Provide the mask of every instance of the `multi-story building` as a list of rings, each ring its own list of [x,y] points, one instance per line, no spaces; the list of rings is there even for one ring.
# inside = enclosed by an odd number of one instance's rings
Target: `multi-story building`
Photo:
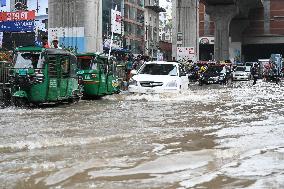
[[[165,9],[161,8],[159,5],[159,0],[146,0],[145,3],[145,43],[146,41],[145,48],[145,54],[153,58],[153,59],[157,59],[158,54],[159,50],[159,13],[161,12],[165,12]]]
[[[145,42],[144,37],[145,39],[144,10],[144,0],[124,0],[124,13],[123,17],[124,29],[124,47],[128,48],[133,54],[144,54],[144,48]]]
[[[263,6],[255,9],[252,9],[249,13],[248,19],[242,20],[233,19],[230,26],[230,54],[231,60],[248,61],[257,61],[257,59],[265,58],[269,58],[271,54],[275,53],[284,54],[284,2],[280,0],[263,0]],[[206,60],[211,59],[214,52],[214,23],[210,17],[210,16],[206,14],[206,7],[200,3],[199,12],[199,17],[200,21],[199,25],[200,37],[200,59]]]
[[[160,6],[164,8],[165,10],[165,11],[160,13],[160,17],[159,18],[160,22],[159,27],[159,32],[160,40],[162,41],[171,43],[172,41],[172,0],[160,0]]]

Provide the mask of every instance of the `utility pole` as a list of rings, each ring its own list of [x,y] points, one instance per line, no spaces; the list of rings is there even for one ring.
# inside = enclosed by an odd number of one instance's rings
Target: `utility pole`
[[[40,8],[39,4],[39,0],[37,0],[37,9],[36,7],[37,14],[39,11],[39,6]]]

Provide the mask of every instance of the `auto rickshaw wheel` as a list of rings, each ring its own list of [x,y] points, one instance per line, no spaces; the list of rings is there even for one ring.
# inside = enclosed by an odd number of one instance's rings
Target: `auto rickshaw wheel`
[[[0,107],[6,107],[11,105],[11,97],[12,97],[9,89],[4,89],[0,90]]]
[[[79,102],[80,98],[77,94],[76,96],[72,96],[72,97],[68,99],[68,103],[75,103]]]
[[[12,101],[13,105],[17,107],[24,107],[28,105],[28,102],[26,98],[13,98]]]

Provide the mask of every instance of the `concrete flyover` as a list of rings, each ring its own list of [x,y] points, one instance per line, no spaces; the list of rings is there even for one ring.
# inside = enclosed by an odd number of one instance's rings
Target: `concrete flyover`
[[[231,33],[232,40],[233,41],[241,41],[240,37],[243,31],[249,24],[248,15],[251,9],[256,8],[263,5],[262,0],[204,0],[200,0],[205,4],[206,8],[206,12],[212,17],[215,23],[215,33],[214,31],[215,38],[215,42],[214,55],[216,60],[225,60],[229,59],[229,38]],[[230,31],[231,28],[231,32]]]
[[[240,37],[243,31],[249,24],[248,17],[250,10],[259,7],[263,6],[263,0],[200,0],[199,2],[203,3],[206,7],[206,13],[209,14],[215,23],[215,31],[214,33],[215,39],[214,56],[215,60],[229,60],[229,40],[231,35],[232,41],[241,41]],[[178,41],[177,38],[177,34],[180,32],[191,34],[189,38],[195,39],[200,37],[199,36],[196,31],[191,28],[198,28],[199,21],[195,18],[189,19],[190,18],[182,15],[189,15],[184,11],[197,12],[197,6],[193,6],[194,3],[197,4],[199,0],[173,0],[173,51],[176,50],[175,46]],[[186,40],[189,41],[194,41],[193,43],[189,43],[183,42],[181,46],[189,46],[197,48],[196,44],[194,40]],[[191,27],[177,26],[178,23],[184,23],[187,22],[191,24]],[[188,6],[188,9],[183,9],[181,10],[177,9],[181,6],[184,7]],[[174,58],[177,52],[173,52]],[[189,2],[192,2],[191,6]]]

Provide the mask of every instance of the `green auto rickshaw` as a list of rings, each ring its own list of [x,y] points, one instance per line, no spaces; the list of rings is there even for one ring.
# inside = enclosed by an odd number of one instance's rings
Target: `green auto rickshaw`
[[[111,57],[109,60],[106,55],[97,53],[87,53],[83,54],[77,54],[77,58],[79,70],[77,73],[81,80],[83,87],[83,98],[98,98],[107,95],[113,94],[119,92],[118,79],[116,75],[116,63],[115,58]]]
[[[79,100],[81,93],[80,87],[78,83],[78,77],[76,73],[77,69],[77,60],[75,55],[65,50],[59,49],[47,49],[40,47],[28,46],[30,47],[20,47],[15,49],[14,59],[13,62],[14,66],[10,71],[10,79],[12,100],[16,106],[22,106],[32,104],[38,104],[64,102],[71,102]]]

